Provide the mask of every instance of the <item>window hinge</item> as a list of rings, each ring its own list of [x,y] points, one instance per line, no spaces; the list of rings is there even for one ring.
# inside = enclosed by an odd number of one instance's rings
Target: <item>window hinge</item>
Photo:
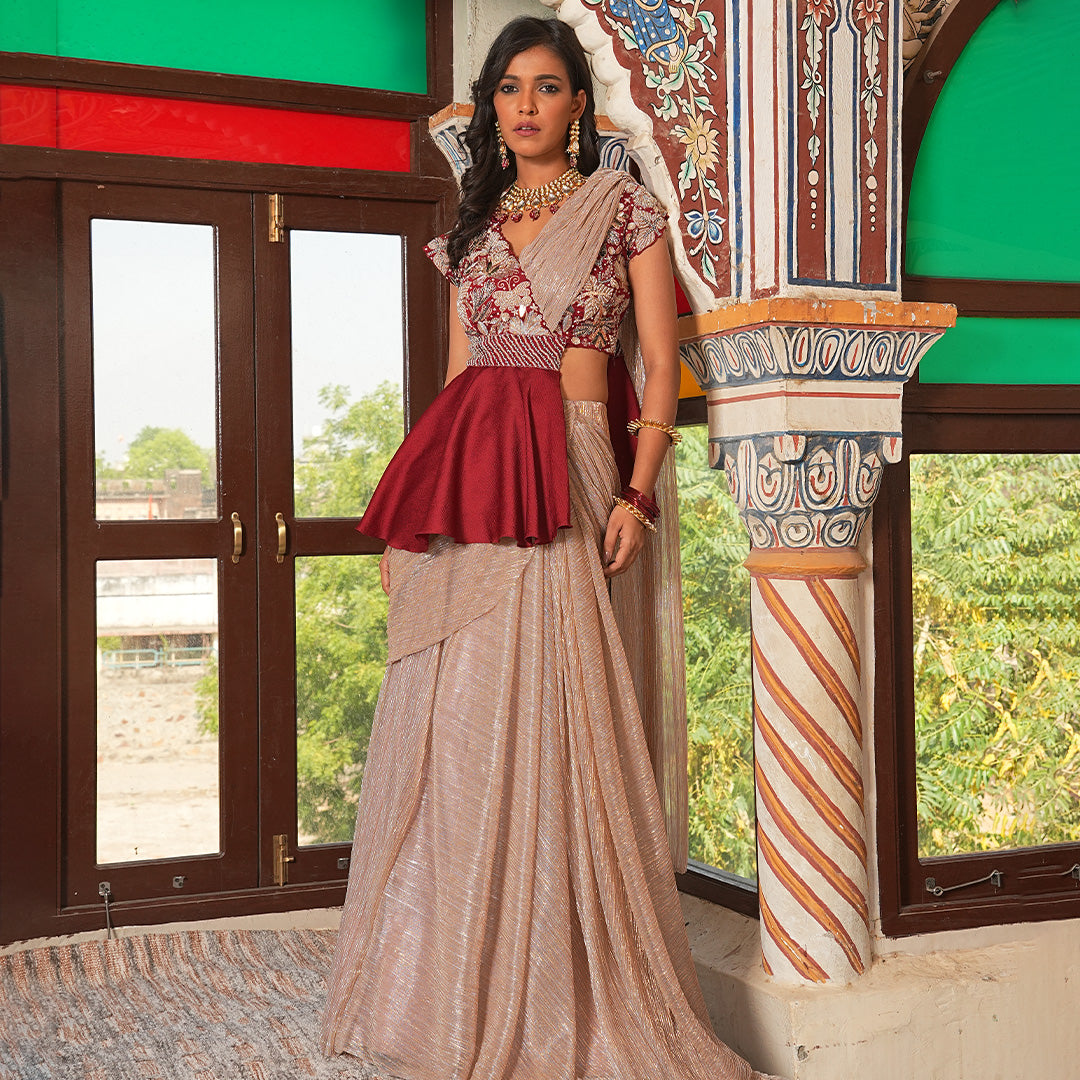
[[[295,857],[288,854],[288,834],[274,834],[273,839],[273,869],[274,883],[279,886],[288,885],[288,864],[295,861]]]
[[[284,241],[285,237],[283,198],[282,194],[269,194],[269,230],[268,234],[270,243],[279,243]]]

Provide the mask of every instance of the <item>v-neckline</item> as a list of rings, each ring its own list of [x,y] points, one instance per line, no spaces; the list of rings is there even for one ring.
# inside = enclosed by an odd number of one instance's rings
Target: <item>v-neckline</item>
[[[548,219],[538,231],[528,242],[524,244],[520,252],[515,251],[512,243],[505,233],[503,226],[509,215],[500,219],[496,217],[493,222],[510,253],[521,268],[521,259],[527,249],[536,243],[554,219],[555,214],[549,213]],[[556,213],[563,212],[568,204],[578,196],[587,186],[591,177],[587,175],[581,184],[572,191],[566,197],[558,206]]]
[[[508,218],[496,218],[494,223],[500,236],[514,260],[521,268],[521,258],[524,253],[532,244],[536,242],[550,223],[554,215],[549,215],[549,219],[528,242],[523,245],[520,253],[515,250],[513,244],[505,232],[503,226]]]

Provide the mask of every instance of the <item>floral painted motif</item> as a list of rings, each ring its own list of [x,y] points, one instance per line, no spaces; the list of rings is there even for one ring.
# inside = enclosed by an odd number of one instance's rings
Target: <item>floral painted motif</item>
[[[862,51],[865,73],[860,93],[860,102],[864,111],[869,131],[873,133],[877,123],[878,101],[883,95],[882,76],[879,66],[879,53],[885,39],[882,23],[886,13],[884,0],[855,0],[852,13],[853,19],[862,36]],[[871,135],[864,144],[863,148],[870,171],[874,169],[879,151],[876,139]]]
[[[722,57],[716,54],[718,27],[710,0],[687,0],[683,3],[655,0],[586,0],[591,6],[602,7],[606,20],[627,53],[639,55],[646,88],[653,91],[652,112],[670,134],[678,162],[670,162],[679,193],[689,238],[694,242],[686,254],[699,265],[702,278],[715,289],[722,287],[718,274],[728,258],[725,242],[726,152],[715,103],[724,92],[720,78]]]
[[[821,68],[821,58],[824,44],[822,28],[831,24],[835,14],[834,0],[806,0],[805,13],[799,28],[806,36],[806,58],[802,63],[803,81],[799,87],[806,92],[806,102],[812,130],[807,146],[812,164],[816,164],[821,150],[821,138],[817,131],[818,121],[825,92]]]

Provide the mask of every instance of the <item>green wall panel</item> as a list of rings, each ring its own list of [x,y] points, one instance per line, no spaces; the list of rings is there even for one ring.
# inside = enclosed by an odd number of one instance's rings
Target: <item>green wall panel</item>
[[[942,88],[919,151],[911,187],[906,238],[907,272],[921,275],[1034,280],[1080,281],[1080,121],[1080,2],[1073,0],[1001,0],[969,41]]]
[[[426,93],[426,0],[390,0],[379,4],[355,0],[75,0],[0,0],[0,45],[5,50],[204,71],[306,81],[416,93]]]
[[[0,46],[6,51],[39,53],[47,55],[56,55],[57,34],[57,17],[56,4],[47,0],[0,0]]]
[[[1080,319],[971,318],[962,316],[927,353],[918,366],[920,381],[925,383],[1080,384]]]

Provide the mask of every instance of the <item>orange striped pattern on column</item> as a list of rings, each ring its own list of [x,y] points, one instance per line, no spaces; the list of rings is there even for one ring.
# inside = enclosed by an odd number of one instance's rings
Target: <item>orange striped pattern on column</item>
[[[789,571],[782,575],[752,574],[755,759],[763,960],[776,978],[792,982],[845,981],[863,972],[868,964],[870,953],[860,692],[861,664],[852,615],[858,600],[858,583],[854,577],[796,576]]]

